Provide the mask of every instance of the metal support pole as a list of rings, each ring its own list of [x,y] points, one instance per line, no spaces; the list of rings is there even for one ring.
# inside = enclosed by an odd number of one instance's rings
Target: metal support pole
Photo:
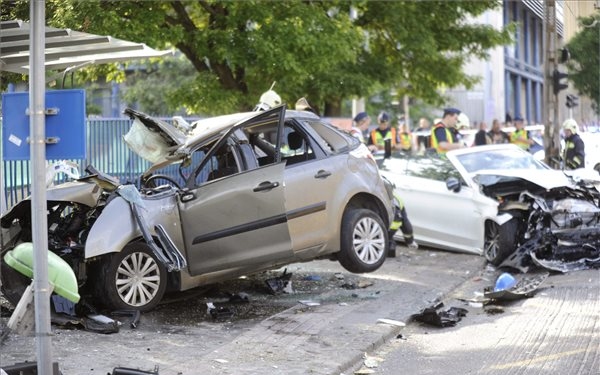
[[[48,277],[48,265],[47,210],[45,182],[45,83],[45,0],[31,0],[30,5],[30,17],[31,21],[30,40],[30,54],[29,99],[32,176],[31,204],[32,214],[32,240],[34,248],[34,290],[35,324],[38,374],[50,375],[52,371],[51,345],[50,292]]]
[[[544,110],[543,119],[545,127],[544,132],[544,140],[545,160],[547,164],[554,168],[558,168],[559,164],[556,162],[559,158],[560,148],[558,113],[558,97],[553,92],[552,76],[556,66],[556,9],[554,0],[545,0],[545,6],[544,35],[545,41],[544,58],[545,65],[544,69],[545,75],[544,89],[543,93],[544,101]]]

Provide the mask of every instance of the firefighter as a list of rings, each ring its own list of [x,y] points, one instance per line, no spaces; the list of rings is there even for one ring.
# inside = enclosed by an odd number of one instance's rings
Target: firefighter
[[[577,133],[578,125],[574,119],[567,119],[562,126],[565,136],[565,147],[563,153],[564,169],[572,169],[583,168],[585,165],[585,151],[584,142]]]

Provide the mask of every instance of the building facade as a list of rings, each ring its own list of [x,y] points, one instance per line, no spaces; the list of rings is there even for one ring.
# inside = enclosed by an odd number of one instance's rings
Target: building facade
[[[517,24],[513,45],[492,49],[487,60],[474,60],[465,65],[465,70],[481,78],[480,83],[470,90],[460,88],[451,90],[446,93],[454,104],[468,115],[472,122],[486,121],[489,125],[493,119],[510,122],[515,116],[522,116],[528,124],[539,124],[543,123],[544,105],[543,99],[545,51],[544,24],[544,4],[542,0],[527,1],[504,1],[502,9],[487,12],[473,22],[487,24],[499,29],[511,23]],[[559,50],[570,37],[578,32],[577,18],[593,14],[600,1],[560,1],[556,2],[556,45]],[[577,94],[572,87],[559,93],[560,122],[569,115],[564,104],[566,93]],[[573,115],[579,119],[589,117],[592,110],[589,102],[584,100]],[[558,69],[566,73],[566,66]]]

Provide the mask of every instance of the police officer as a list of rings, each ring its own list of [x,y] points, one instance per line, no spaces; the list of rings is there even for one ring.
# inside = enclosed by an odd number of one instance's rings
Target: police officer
[[[442,119],[433,127],[431,134],[431,147],[435,149],[439,155],[445,155],[446,152],[452,150],[462,148],[462,144],[459,140],[458,130],[455,128],[458,121],[458,117],[461,111],[455,108],[446,108],[444,110]]]
[[[389,115],[385,112],[381,112],[378,116],[377,120],[378,122],[378,128],[371,131],[368,141],[368,146],[371,151],[375,151],[384,150],[385,146],[385,140],[390,139],[392,149],[396,148],[396,130],[390,126],[390,120]]]
[[[567,119],[562,126],[565,136],[565,146],[563,154],[563,157],[565,169],[572,169],[583,168],[585,165],[585,155],[584,142],[577,133],[578,125],[574,119]]]

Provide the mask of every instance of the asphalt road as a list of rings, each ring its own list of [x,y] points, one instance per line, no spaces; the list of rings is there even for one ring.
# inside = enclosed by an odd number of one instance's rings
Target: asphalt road
[[[551,375],[558,374],[581,375],[600,375],[600,270],[586,270],[564,275],[559,273],[550,275],[531,298],[500,304],[504,312],[493,315],[485,313],[483,308],[470,308],[470,313],[454,327],[437,328],[416,323],[408,326],[402,333],[402,339],[391,340],[375,352],[370,353],[371,364],[378,367],[365,368],[376,374],[399,374],[399,369],[408,374],[503,374]],[[477,298],[476,292],[480,290],[480,280],[470,280],[449,296],[448,303],[460,303],[456,298],[467,300]]]

